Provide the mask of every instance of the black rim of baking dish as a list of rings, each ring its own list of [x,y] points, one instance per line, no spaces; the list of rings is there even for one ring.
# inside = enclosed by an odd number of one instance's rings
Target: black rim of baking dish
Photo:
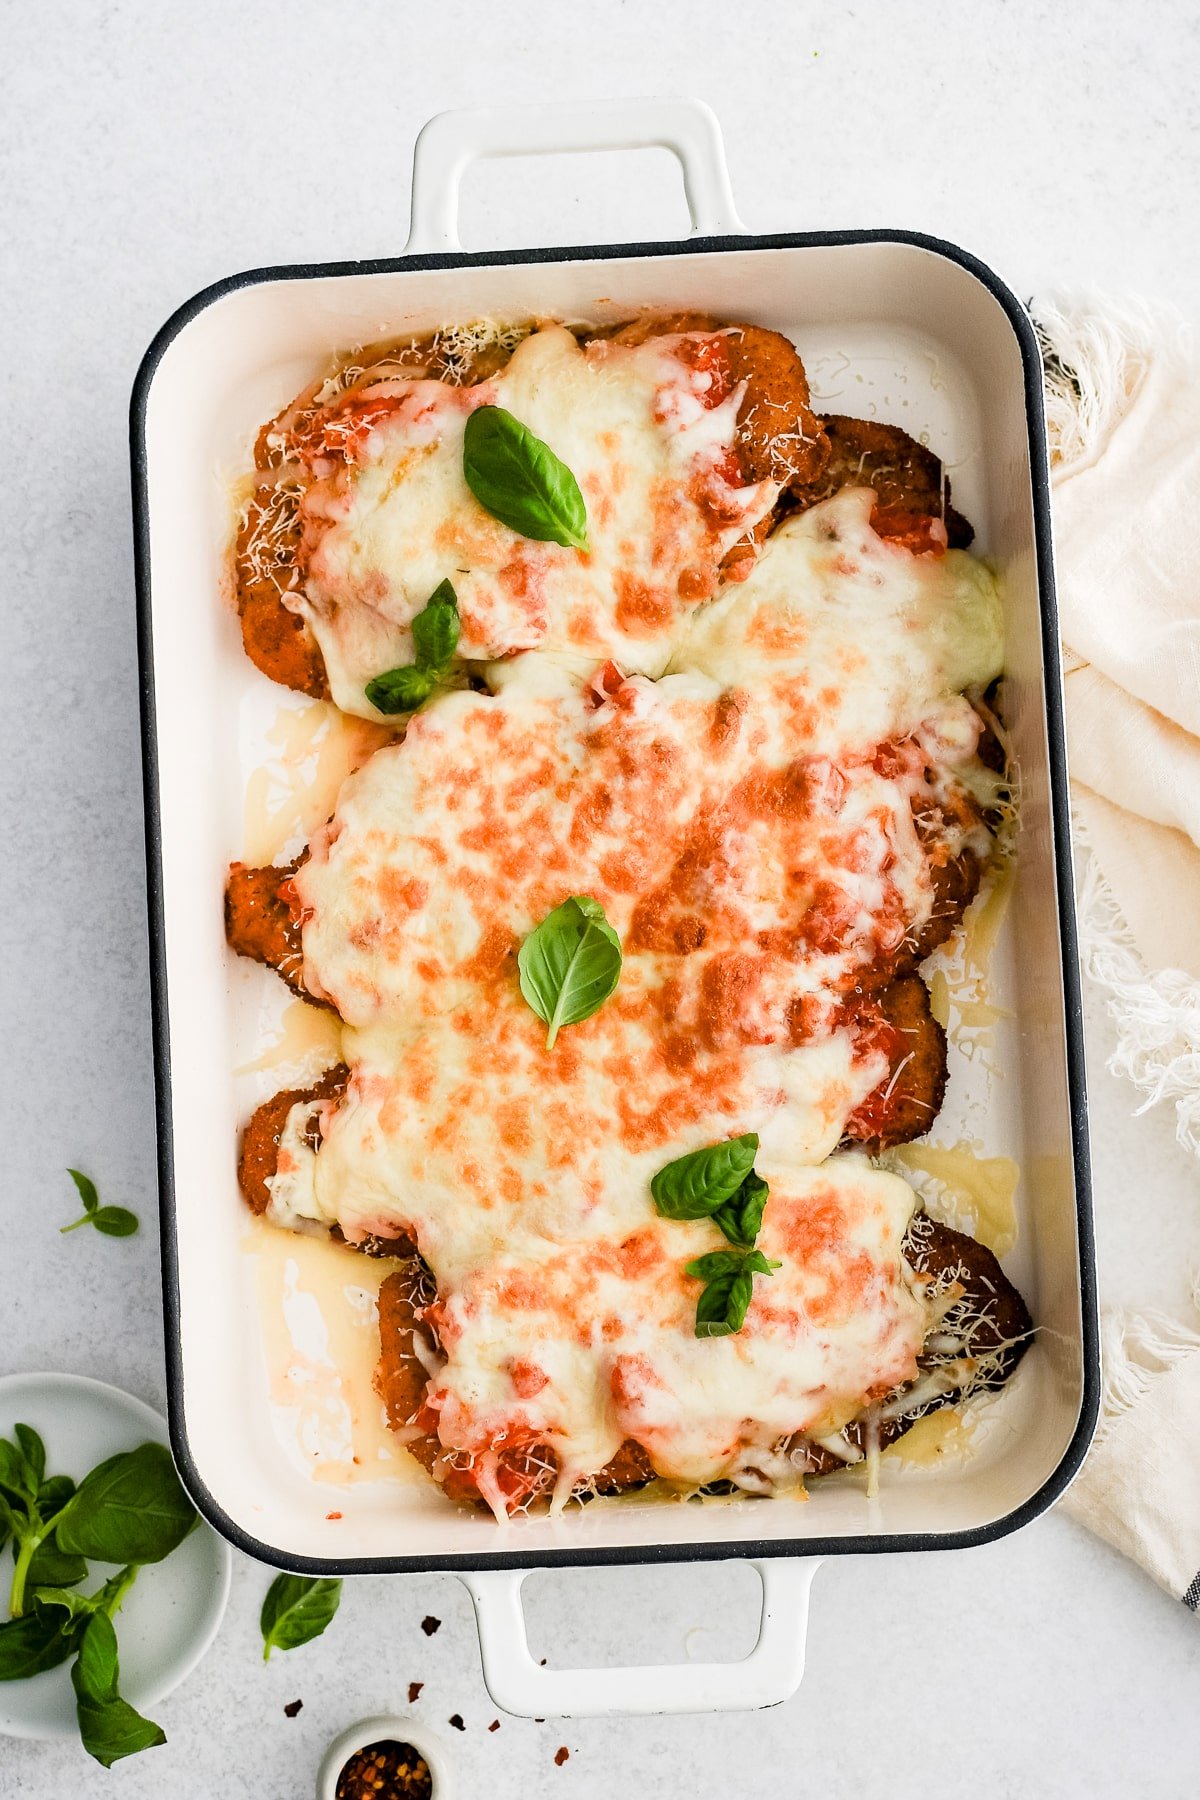
[[[489,252],[422,253],[394,258],[267,267],[235,274],[200,291],[169,318],[152,341],[139,367],[131,398],[130,427],[150,960],[169,1426],[174,1457],[198,1510],[219,1533],[243,1552],[273,1566],[317,1576],[589,1566],[958,1549],[993,1543],[1037,1518],[1061,1496],[1083,1462],[1099,1414],[1100,1371],[1081,1001],[1073,884],[1057,607],[1053,575],[1049,474],[1042,416],[1042,361],[1028,310],[986,264],[951,242],[914,231],[880,230],[701,237],[660,242]],[[1004,309],[1022,357],[1041,619],[1045,704],[1065,1018],[1066,1065],[1078,1231],[1083,1388],[1075,1430],[1054,1472],[1031,1497],[1001,1519],[965,1530],[650,1545],[588,1546],[425,1556],[314,1557],[298,1555],[255,1538],[226,1513],[208,1488],[193,1458],[186,1430],[174,1184],[170,1052],[152,636],[146,413],[150,391],[160,360],[182,330],[212,304],[244,288],[283,281],[523,264],[550,264],[798,248],[829,248],[875,244],[901,244],[936,254],[972,274]]]

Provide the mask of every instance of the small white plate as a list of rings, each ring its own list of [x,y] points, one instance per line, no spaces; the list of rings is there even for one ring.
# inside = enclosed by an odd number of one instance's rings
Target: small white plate
[[[215,1638],[228,1600],[232,1561],[229,1546],[202,1522],[169,1558],[141,1570],[117,1617],[122,1695],[144,1714],[188,1676]],[[0,1377],[0,1436],[10,1437],[18,1420],[34,1427],[47,1445],[47,1474],[67,1473],[79,1481],[104,1458],[149,1440],[169,1445],[166,1421],[141,1401],[100,1381],[65,1374],[47,1373]],[[77,1729],[69,1663],[26,1680],[0,1683],[0,1734],[32,1738],[74,1737]],[[11,1575],[11,1551],[0,1556],[0,1619],[7,1618],[7,1590]],[[83,1590],[90,1591],[114,1571],[110,1565],[94,1563]]]

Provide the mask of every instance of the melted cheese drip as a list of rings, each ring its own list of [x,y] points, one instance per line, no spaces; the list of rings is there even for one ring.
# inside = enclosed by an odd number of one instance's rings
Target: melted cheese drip
[[[910,1468],[932,1468],[950,1460],[961,1460],[971,1447],[976,1422],[969,1412],[958,1406],[945,1406],[923,1415],[899,1438],[882,1451],[882,1457]]]
[[[348,718],[327,702],[317,701],[281,707],[266,735],[273,754],[250,774],[245,795],[244,856],[248,863],[261,866],[276,859],[293,842],[306,840],[329,818],[346,777],[394,735],[361,719]]]
[[[995,1024],[1014,1015],[988,998],[989,964],[1011,901],[1015,877],[1015,864],[1010,854],[991,866],[980,894],[966,912],[961,933],[937,953],[936,962],[928,974],[932,1013],[945,1029],[953,1023],[957,1032],[974,1034],[985,1043]]]
[[[319,1151],[305,1137],[311,1106],[294,1108],[283,1135],[270,1216],[304,1230],[336,1223],[349,1240],[410,1233],[437,1277],[436,1324],[446,1356],[429,1395],[444,1445],[486,1457],[505,1445],[551,1444],[560,1460],[559,1496],[635,1437],[667,1478],[692,1485],[726,1474],[767,1481],[776,1443],[792,1431],[829,1431],[915,1373],[927,1309],[899,1248],[916,1199],[905,1179],[835,1150],[848,1117],[887,1074],[884,1057],[860,1049],[837,1015],[839,997],[930,916],[928,859],[913,820],[914,802],[948,800],[972,769],[979,720],[957,690],[989,679],[999,661],[995,584],[969,559],[916,558],[878,540],[867,524],[871,497],[847,492],[782,529],[748,582],[706,608],[675,648],[673,673],[654,682],[609,669],[585,686],[564,656],[528,653],[496,667],[497,694],[444,693],[414,717],[403,744],[381,750],[349,782],[294,883],[304,909],[305,982],[341,1012],[352,1079],[343,1100],[324,1106]],[[659,1219],[648,1186],[657,1168],[689,1150],[753,1129],[771,1194],[759,1245],[784,1267],[756,1281],[747,1325],[730,1339],[696,1340],[692,1329],[699,1288],[684,1263],[724,1243],[714,1225]],[[544,1027],[519,995],[515,950],[534,924],[572,892],[597,897],[622,941],[625,962],[616,995],[547,1051]],[[941,825],[953,852],[970,828]]]
[[[907,1175],[926,1177],[934,1186],[936,1202],[930,1209],[952,1227],[970,1234],[1001,1258],[1017,1243],[1016,1196],[1020,1173],[1018,1164],[1011,1158],[985,1156],[980,1145],[969,1141],[947,1146],[917,1143],[898,1146],[888,1154],[888,1162]]]
[[[585,668],[610,655],[627,670],[661,674],[694,602],[713,593],[722,556],[773,506],[779,488],[767,482],[743,486],[732,459],[741,389],[710,405],[711,376],[676,355],[679,338],[661,337],[635,347],[596,341],[583,348],[565,328],[547,325],[520,344],[502,374],[468,389],[422,379],[390,381],[371,387],[348,465],[341,455],[315,459],[316,480],[301,505],[307,572],[301,606],[321,646],[335,702],[346,711],[375,717],[363,691],[370,678],[414,658],[410,624],[442,579],[454,583],[462,618],[461,657],[486,661],[534,647],[567,653]],[[482,404],[502,406],[551,447],[577,478],[588,509],[588,552],[520,536],[487,513],[472,496],[463,475],[463,437],[469,411]]]
[[[269,1392],[281,1433],[315,1479],[338,1485],[412,1476],[412,1465],[387,1425],[385,1409],[373,1385],[378,1352],[378,1290],[394,1265],[382,1259],[364,1258],[324,1238],[284,1236],[255,1221],[248,1227],[244,1249],[253,1259],[262,1317],[267,1322],[266,1355]]]
[[[327,1068],[342,1060],[342,1021],[327,1009],[297,999],[289,1002],[282,1011],[278,1037],[263,1049],[259,1056],[235,1069],[234,1074],[238,1076],[284,1068],[294,1069],[298,1074],[314,1080]]]

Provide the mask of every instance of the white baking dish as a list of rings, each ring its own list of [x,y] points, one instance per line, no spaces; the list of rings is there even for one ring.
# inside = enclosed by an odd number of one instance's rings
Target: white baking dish
[[[275,1564],[318,1573],[451,1569],[463,1573],[477,1601],[488,1683],[502,1706],[534,1713],[761,1705],[789,1693],[801,1676],[807,1587],[816,1557],[837,1552],[969,1546],[1011,1531],[1051,1504],[1079,1465],[1094,1422],[1098,1390],[1082,1066],[1040,375],[1031,324],[1011,292],[976,260],[938,239],[888,232],[752,237],[739,233],[713,115],[693,102],[623,102],[589,110],[444,115],[424,131],[414,164],[413,238],[396,261],[253,271],[206,289],[167,322],[144,359],[133,398],[133,441],[168,1355],[174,1451],[198,1507],[233,1542]],[[234,1174],[237,1125],[278,1078],[235,1078],[283,1001],[275,976],[232,959],[223,942],[221,892],[228,861],[241,853],[242,798],[267,715],[281,700],[243,657],[234,613],[218,603],[229,530],[227,476],[248,463],[255,428],[321,368],[331,349],[481,315],[611,320],[653,308],[691,308],[777,327],[797,341],[823,408],[891,419],[927,440],[951,469],[956,501],[1003,572],[1008,612],[1010,719],[1024,784],[1018,882],[993,969],[993,998],[1012,1015],[999,1029],[993,1058],[1002,1076],[953,1051],[950,1098],[938,1135],[968,1134],[1021,1163],[1020,1239],[1007,1263],[1039,1326],[1038,1340],[969,1458],[933,1472],[887,1469],[877,1501],[849,1483],[816,1484],[811,1499],[675,1505],[630,1499],[499,1528],[489,1516],[455,1510],[430,1484],[329,1490],[284,1456],[271,1426],[257,1314],[240,1247],[246,1221]],[[757,1652],[737,1668],[561,1673],[537,1669],[525,1649],[518,1594],[522,1572],[537,1565],[749,1556],[764,1571],[764,1627]],[[459,174],[472,155],[667,144],[681,159],[696,232],[687,242],[540,252],[463,254],[453,235]]]

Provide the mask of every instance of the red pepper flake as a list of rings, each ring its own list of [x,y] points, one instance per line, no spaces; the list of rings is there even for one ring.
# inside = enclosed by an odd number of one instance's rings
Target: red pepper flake
[[[289,1718],[295,1718],[302,1708],[303,1703],[301,1699],[297,1699],[292,1702],[285,1705],[283,1709],[285,1714]]]
[[[408,1703],[412,1704],[416,1702],[423,1688],[424,1683],[419,1681],[409,1682],[408,1691]]]
[[[500,1721],[495,1718],[487,1728],[489,1732],[494,1732],[500,1729]]]
[[[339,1521],[343,1518],[343,1514],[339,1511],[330,1511],[325,1515],[326,1521]]]
[[[411,1745],[389,1740],[381,1740],[356,1751],[342,1768],[336,1786],[336,1800],[432,1800],[433,1787],[431,1774],[425,1761]]]
[[[440,1627],[441,1620],[431,1615],[427,1615],[422,1621],[421,1628],[426,1635],[431,1636],[437,1632]]]
[[[568,1747],[564,1746],[559,1747],[555,1755],[554,1760],[555,1764],[561,1768],[569,1758],[570,1753]]]
[[[465,1724],[461,1714],[456,1713],[451,1715],[448,1722],[453,1727],[461,1731],[465,1731]]]

